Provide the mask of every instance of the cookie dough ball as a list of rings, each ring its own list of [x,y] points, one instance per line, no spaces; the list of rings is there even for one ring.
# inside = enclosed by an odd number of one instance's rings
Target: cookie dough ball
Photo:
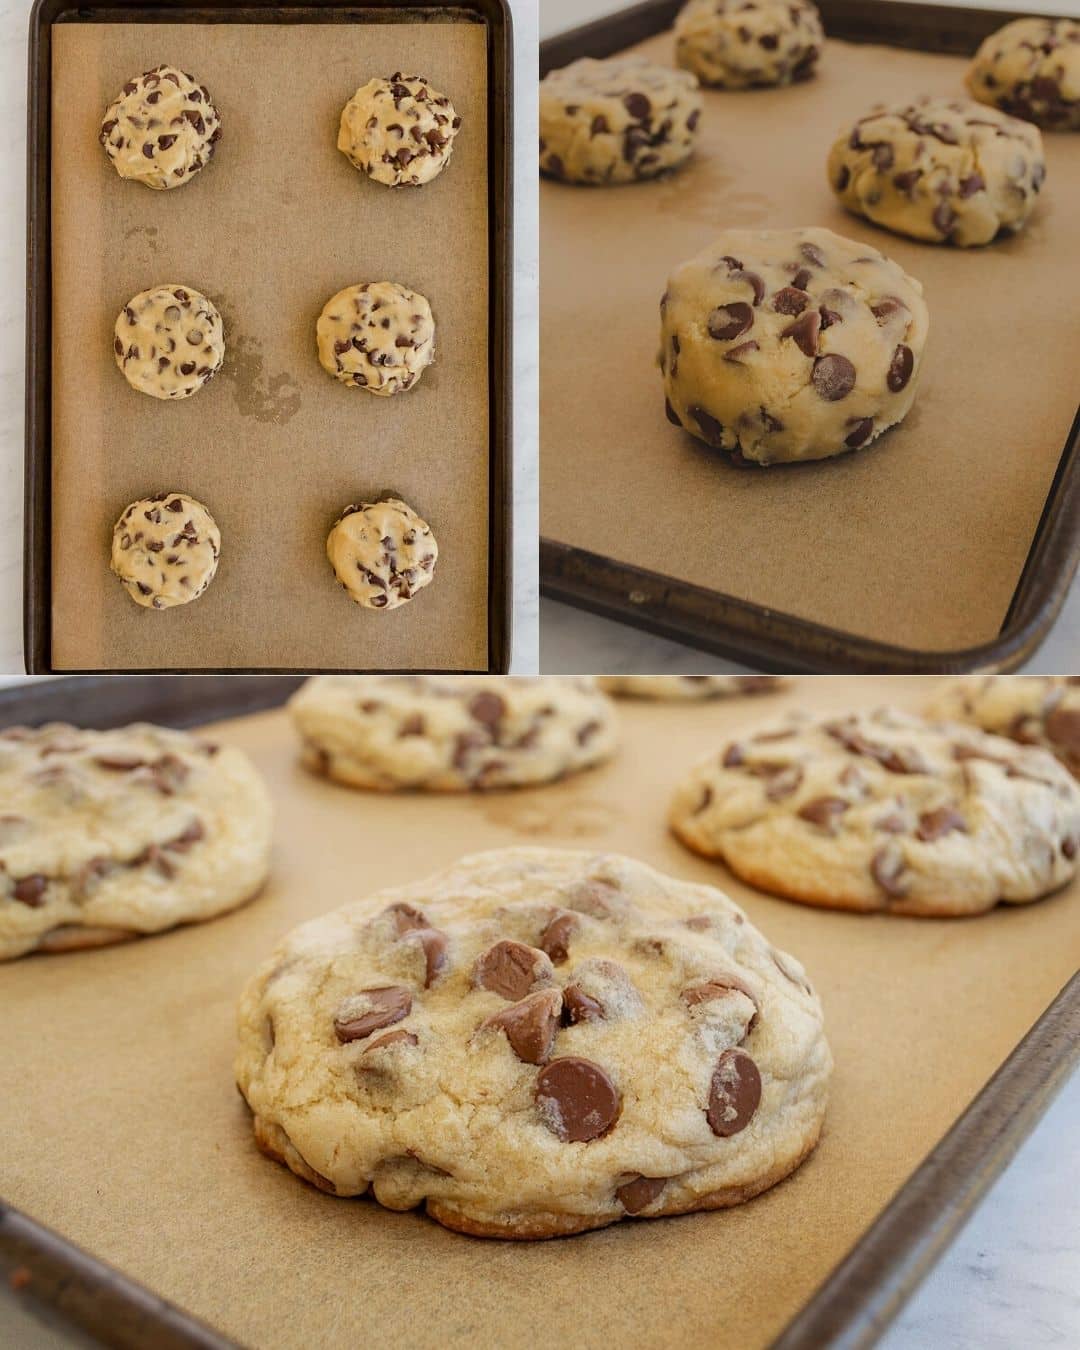
[[[675,26],[677,64],[694,73],[706,85],[735,90],[759,86],[785,85],[811,77],[825,40],[818,9],[808,0],[691,0],[678,15]]]
[[[715,698],[772,692],[782,688],[787,682],[784,676],[707,676],[677,675],[673,676],[636,676],[598,677],[598,683],[605,692],[617,696],[660,701],[697,701]]]
[[[570,182],[597,185],[648,180],[683,163],[691,154],[703,103],[696,80],[690,75],[634,57],[603,60],[585,58],[547,75],[540,85],[540,168],[550,176]]]
[[[1080,677],[984,676],[951,679],[942,685],[927,708],[928,715],[940,719],[969,723],[989,732],[1008,737],[1023,744],[1040,746],[1054,754],[1076,777],[1080,778]]]
[[[934,243],[952,243],[964,247],[988,243],[1001,233],[1019,232],[1033,210],[1046,173],[1040,132],[1034,126],[968,100],[926,99],[917,103],[873,110],[843,132],[833,146],[828,159],[828,179],[845,208],[899,234]]]
[[[98,946],[216,916],[251,899],[262,886],[268,872],[271,836],[271,800],[262,780],[242,751],[205,742],[190,734],[141,724],[103,732],[53,724],[0,731],[0,961],[36,950],[59,951]]]
[[[413,388],[434,358],[435,324],[427,298],[394,282],[375,282],[346,287],[327,302],[317,322],[318,359],[325,370],[341,382],[365,389],[376,395],[388,396]]]
[[[161,65],[129,81],[106,110],[99,139],[118,174],[157,190],[166,190],[183,185],[208,163],[222,134],[220,118],[206,87],[198,84],[194,77],[168,65]]]
[[[389,610],[405,604],[432,581],[438,554],[438,547],[430,526],[402,500],[390,498],[377,503],[347,506],[327,538],[327,554],[337,579],[353,601],[366,608]]]
[[[355,167],[378,182],[394,187],[423,185],[435,179],[449,161],[461,120],[449,98],[436,90],[421,76],[405,76],[398,72],[388,79],[378,78],[359,88],[343,109],[337,145]]]
[[[790,899],[833,908],[933,916],[962,916],[986,912],[1000,902],[1019,904],[1038,900],[1072,880],[1080,866],[1080,787],[1049,753],[957,724],[935,724],[895,710],[881,710],[870,715],[794,720],[741,736],[692,772],[677,791],[669,817],[674,832],[688,847],[707,857],[721,858],[745,882]]]
[[[217,570],[221,541],[219,528],[205,505],[183,493],[165,493],[129,504],[113,529],[111,566],[133,600],[141,606],[160,610],[194,601],[207,589]]]
[[[1080,22],[1074,19],[1033,17],[1014,20],[986,39],[979,48],[966,76],[967,88],[975,99],[1049,130],[1080,130]]]
[[[290,708],[304,744],[304,764],[313,771],[358,788],[445,791],[514,787],[550,782],[603,761],[613,753],[616,742],[614,705],[598,690],[592,677],[414,676],[326,676],[309,681],[293,699]]]
[[[241,999],[236,1077],[262,1150],[319,1189],[342,1198],[367,1194],[392,1211],[419,1207],[452,1230],[487,1237],[538,1239],[603,1227],[631,1216],[651,1218],[740,1204],[777,1183],[811,1154],[822,1128],[832,1067],[820,1002],[797,959],[775,949],[723,892],[671,878],[624,856],[522,847],[474,855],[423,882],[354,901],[293,931],[251,979]]]
[[[170,283],[146,290],[133,297],[118,315],[114,328],[114,354],[117,365],[132,388],[158,399],[189,398],[213,378],[223,363],[225,349],[222,317],[212,302],[190,287]]]
[[[707,250],[675,271],[661,304],[662,340],[660,359],[669,420],[739,462],[771,463],[819,459],[866,446],[905,416],[915,398],[929,318],[920,283],[874,249],[817,228],[770,231],[727,231]]]

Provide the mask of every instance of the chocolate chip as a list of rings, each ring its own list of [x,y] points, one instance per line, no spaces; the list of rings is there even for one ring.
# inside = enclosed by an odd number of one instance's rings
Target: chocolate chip
[[[956,213],[947,201],[941,201],[934,210],[932,218],[934,225],[939,232],[946,236],[950,235],[956,223]]]
[[[896,347],[887,374],[887,386],[893,392],[899,392],[905,388],[911,377],[914,365],[914,358],[912,350],[906,345],[901,344]]]
[[[849,429],[845,437],[845,447],[850,448],[858,448],[865,444],[872,436],[874,428],[874,418],[864,418],[862,419],[855,419],[848,423]]]
[[[716,341],[729,341],[740,336],[752,327],[754,320],[752,309],[747,303],[735,302],[715,308],[709,316],[707,323],[709,335]]]
[[[39,908],[44,902],[44,897],[47,886],[47,878],[41,874],[31,874],[15,881],[13,891],[14,899],[30,908]]]
[[[849,809],[849,803],[841,798],[827,795],[815,798],[803,805],[797,813],[800,818],[820,827],[831,828],[835,820]]]
[[[730,349],[722,355],[724,360],[735,364],[741,364],[744,358],[759,350],[759,344],[753,339]]]
[[[754,1010],[746,1030],[752,1030],[758,1019],[759,1007],[757,999],[748,985],[735,974],[723,973],[682,989],[680,996],[687,1007],[691,1008],[728,997],[732,993],[741,994],[753,1004]]]
[[[743,749],[738,743],[732,743],[724,751],[721,761],[723,767],[728,768],[733,768],[741,766],[745,761]]]
[[[907,892],[907,885],[901,880],[906,868],[906,863],[903,855],[896,846],[887,844],[875,853],[871,862],[871,872],[874,879],[890,898],[902,898]]]
[[[379,1048],[384,1048],[396,1044],[403,1044],[414,1046],[418,1044],[418,1039],[415,1034],[404,1029],[397,1029],[375,1039],[366,1046],[363,1053],[367,1055]]]
[[[146,760],[136,755],[111,754],[94,756],[93,761],[97,766],[107,770],[119,772],[128,772],[148,764]]]
[[[721,423],[709,413],[698,405],[690,406],[689,414],[697,424],[706,441],[718,447],[722,445],[724,429]]]
[[[667,1178],[650,1178],[640,1175],[618,1187],[614,1193],[628,1214],[636,1214],[643,1210],[656,1200],[666,1186]]]
[[[932,842],[954,831],[967,833],[967,825],[962,815],[954,808],[946,806],[928,812],[922,813],[919,818],[919,824],[916,832],[919,839],[925,842]]]
[[[732,274],[732,279],[746,282],[752,287],[754,294],[753,305],[757,307],[764,297],[766,288],[763,280],[757,273],[743,269]]]
[[[499,726],[506,709],[505,701],[498,695],[490,691],[483,691],[473,696],[468,705],[468,712],[474,720],[494,730]]]
[[[631,116],[639,120],[644,120],[649,116],[652,110],[652,104],[648,97],[641,93],[632,93],[625,96],[623,100],[624,105]]]
[[[365,1002],[372,1006],[361,1011],[354,1011],[355,999],[345,999],[334,1019],[334,1028],[338,1039],[342,1044],[366,1038],[374,1032],[404,1019],[411,1012],[412,998],[410,991],[402,986],[382,986],[359,991]]]
[[[803,258],[816,267],[823,268],[826,266],[826,260],[820,249],[815,245],[809,242],[803,242],[800,246],[800,252]]]
[[[899,190],[909,196],[913,195],[913,189],[922,176],[923,171],[918,169],[912,169],[893,175],[893,185]]]
[[[1080,757],[1080,709],[1066,708],[1059,706],[1048,715],[1045,722],[1046,735],[1053,745],[1073,756]]]
[[[775,293],[772,299],[772,308],[777,312],[793,316],[800,315],[806,308],[810,301],[809,295],[804,291],[793,286],[782,288]]]
[[[959,180],[959,195],[961,199],[966,199],[985,189],[986,185],[984,179],[977,173],[973,173]]]
[[[895,159],[894,149],[890,143],[883,142],[874,146],[872,154],[872,161],[877,170],[884,172],[893,166]]]
[[[680,418],[673,408],[669,400],[665,398],[665,412],[667,419],[671,423],[676,426],[682,428],[682,423]]]
[[[551,1053],[559,1023],[559,1018],[562,1007],[562,996],[556,988],[537,992],[487,1018],[483,1025],[503,1030],[515,1055],[525,1063],[537,1065],[546,1063]]]
[[[818,341],[821,325],[821,317],[817,309],[810,309],[800,315],[781,332],[781,337],[791,337],[799,348],[807,357],[814,358],[818,350]],[[817,387],[817,371],[815,367],[814,382]],[[844,359],[827,357],[822,360]]]
[[[591,123],[590,134],[594,137],[599,134],[606,134],[610,132],[610,127],[607,118],[603,115],[596,115]]]
[[[740,1049],[728,1049],[719,1058],[711,1080],[706,1117],[711,1130],[719,1137],[730,1137],[738,1133],[748,1125],[760,1102],[762,1087],[760,1073],[753,1059]]]
[[[419,946],[424,953],[425,961],[425,988],[429,988],[447,965],[448,940],[445,934],[439,930],[429,927],[418,927],[410,930],[405,936],[406,940]]]
[[[569,984],[563,991],[563,1003],[562,1016],[564,1025],[573,1025],[583,1022],[597,1022],[605,1019],[605,1009],[599,1001],[588,995],[576,984]]]
[[[621,1096],[603,1068],[587,1059],[575,1057],[564,1057],[550,1062],[538,1075],[536,1099],[542,1121],[558,1137],[565,1142],[587,1142],[606,1134],[617,1121],[621,1110]]]
[[[829,354],[816,360],[812,375],[812,382],[820,397],[828,401],[839,401],[846,397],[854,388],[856,380],[856,368],[849,359],[839,354]]]
[[[835,186],[836,191],[841,192],[845,191],[850,181],[850,171],[848,167],[842,164],[837,175]]]
[[[568,958],[570,938],[578,926],[579,921],[575,913],[557,909],[549,920],[539,940],[538,946],[551,960],[556,965],[565,963]]]
[[[472,974],[473,985],[494,992],[511,1001],[519,1001],[538,984],[550,982],[550,962],[545,953],[509,938],[498,942],[477,957]]]

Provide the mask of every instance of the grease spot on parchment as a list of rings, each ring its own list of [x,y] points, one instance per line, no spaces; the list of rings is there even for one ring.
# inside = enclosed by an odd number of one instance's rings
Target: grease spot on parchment
[[[224,375],[229,382],[240,414],[262,423],[287,424],[300,408],[301,396],[297,382],[286,372],[271,374],[266,372],[260,341],[243,335],[230,335],[227,330]]]
[[[619,821],[622,813],[610,804],[593,800],[583,799],[567,803],[561,793],[547,801],[532,795],[526,799],[508,798],[488,805],[483,813],[490,824],[534,838],[550,836],[578,839],[603,835]]]
[[[732,174],[719,168],[713,161],[704,160],[694,161],[681,171],[676,171],[656,185],[656,210],[662,214],[676,214],[682,219],[715,225],[722,220],[727,227],[760,225],[767,222],[775,210],[774,204],[763,193],[727,191],[734,180]]]

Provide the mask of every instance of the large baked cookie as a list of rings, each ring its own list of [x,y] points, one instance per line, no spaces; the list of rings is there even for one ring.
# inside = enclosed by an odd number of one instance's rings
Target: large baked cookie
[[[808,0],[689,0],[677,17],[674,28],[677,64],[695,73],[705,85],[729,89],[785,85],[811,77],[825,41],[818,9]]]
[[[106,111],[99,139],[118,174],[160,191],[181,186],[210,162],[221,135],[221,121],[208,90],[190,75],[170,65],[160,65],[127,82]]]
[[[659,358],[669,420],[740,463],[770,464],[818,459],[865,447],[906,415],[915,397],[930,320],[920,283],[875,249],[820,228],[759,231],[730,230],[672,274],[661,302],[661,347]]]
[[[844,207],[894,232],[928,242],[975,246],[1021,230],[1034,208],[1047,172],[1040,133],[1033,125],[969,100],[937,98],[872,110],[841,132],[829,155],[827,170],[830,184]]]
[[[100,945],[216,916],[252,898],[267,878],[272,806],[261,778],[242,751],[208,743],[186,733],[145,725],[100,732],[52,723],[35,729],[17,728],[0,731],[0,960],[35,950],[53,951]]]
[[[598,684],[606,692],[615,696],[661,701],[691,701],[776,691],[786,683],[785,676],[696,676],[692,675],[646,676],[598,676]]]
[[[258,1146],[323,1191],[342,1196],[371,1195],[390,1210],[425,1208],[439,1223],[465,1233],[506,1238],[545,1238],[600,1227],[633,1215],[656,1217],[741,1203],[789,1175],[814,1147],[821,1129],[831,1065],[820,1005],[798,961],[774,949],[721,891],[674,880],[626,857],[540,849],[513,849],[471,856],[424,882],[359,900],[293,931],[251,980],[240,1003],[237,1083],[252,1111]]]
[[[975,56],[966,77],[967,88],[975,99],[1050,130],[1080,130],[1080,23],[1077,19],[1028,17],[1012,21],[984,40]]]
[[[744,881],[787,898],[835,908],[937,916],[970,915],[992,909],[998,902],[1023,903],[1040,899],[1075,877],[1080,836],[1080,788],[1050,754],[960,725],[934,724],[898,711],[883,710],[870,715],[794,720],[739,737],[695,769],[677,790],[669,816],[676,835],[695,852],[722,859]]]
[[[592,677],[386,676],[326,675],[309,680],[289,704],[302,741],[305,766],[351,786],[373,789],[415,789],[457,791],[531,785],[553,781],[605,760],[613,753],[616,742],[613,704],[597,688]]]
[[[1080,676],[985,676],[952,679],[942,684],[930,702],[926,712],[932,717],[974,724],[985,731],[1008,737],[1023,744],[1040,746],[1052,752],[1076,777],[1080,777]]]

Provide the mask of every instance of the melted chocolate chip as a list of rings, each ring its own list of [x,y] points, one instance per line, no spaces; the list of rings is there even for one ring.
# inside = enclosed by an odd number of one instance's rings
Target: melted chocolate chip
[[[371,1005],[367,1010],[355,1012],[350,1008],[351,1000],[345,1000],[334,1019],[334,1027],[338,1040],[343,1044],[365,1038],[375,1032],[402,1020],[411,1013],[412,999],[410,991],[402,986],[381,986],[360,991],[365,1001]]]
[[[550,963],[546,955],[537,949],[506,938],[496,943],[477,958],[473,968],[472,978],[474,986],[488,990],[515,1002],[523,998],[539,983],[547,983],[550,978]]]
[[[554,912],[547,924],[539,940],[538,946],[551,960],[556,965],[565,963],[568,958],[570,940],[579,923],[577,916],[570,911],[560,910]]]
[[[715,308],[708,317],[707,326],[709,334],[716,341],[730,341],[746,332],[753,326],[754,318],[751,307],[743,302],[735,302]]]
[[[489,1017],[483,1025],[500,1029],[504,1032],[515,1055],[523,1062],[535,1065],[545,1064],[551,1054],[562,1008],[562,996],[556,988],[537,992]]]
[[[740,1049],[728,1049],[719,1058],[711,1080],[706,1117],[711,1130],[719,1137],[730,1137],[742,1131],[750,1122],[760,1102],[762,1087],[760,1073],[753,1059]]]
[[[637,1214],[646,1208],[657,1199],[666,1186],[667,1178],[650,1178],[640,1175],[618,1187],[614,1193],[628,1214]]]
[[[13,891],[14,899],[30,908],[39,908],[44,902],[44,898],[47,886],[47,878],[41,874],[31,874],[15,881]]]
[[[777,312],[793,316],[800,315],[806,308],[810,301],[809,295],[803,290],[790,286],[782,288],[775,293],[772,299],[772,307]]]
[[[563,990],[563,1003],[562,1016],[564,1025],[573,1025],[583,1022],[597,1022],[605,1019],[605,1011],[603,1005],[597,1000],[583,992],[578,984],[570,984]]]
[[[967,833],[967,825],[962,815],[954,808],[946,806],[920,814],[918,827],[916,832],[919,839],[925,842],[932,842],[954,831]]]
[[[802,806],[797,813],[800,818],[817,826],[830,829],[839,816],[849,809],[849,803],[842,798],[826,795],[813,799]]]
[[[602,1136],[614,1126],[621,1111],[621,1098],[617,1088],[602,1067],[586,1059],[575,1057],[564,1057],[551,1062],[538,1074],[536,1098],[542,1121],[563,1142],[587,1142]]]
[[[902,898],[907,892],[907,887],[902,878],[906,868],[906,861],[895,845],[886,845],[875,853],[871,862],[871,872],[874,879],[890,898]]]

